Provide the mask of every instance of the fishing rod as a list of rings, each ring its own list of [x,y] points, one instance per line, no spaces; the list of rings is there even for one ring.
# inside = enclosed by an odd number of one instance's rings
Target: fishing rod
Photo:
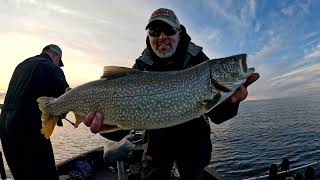
[[[63,118],[61,119],[63,119],[70,123],[74,128],[77,128],[77,125],[65,117]]]

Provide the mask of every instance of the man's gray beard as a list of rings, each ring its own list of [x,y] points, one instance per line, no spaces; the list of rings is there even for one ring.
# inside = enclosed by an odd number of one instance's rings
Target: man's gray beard
[[[173,55],[175,51],[171,50],[173,51],[165,52],[164,53],[157,51],[159,50],[154,50],[155,54],[160,58],[168,58],[172,56],[173,56]]]

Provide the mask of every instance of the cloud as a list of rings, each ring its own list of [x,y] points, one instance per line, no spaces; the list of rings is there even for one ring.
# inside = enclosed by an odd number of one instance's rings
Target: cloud
[[[312,41],[306,44],[311,44],[311,46],[304,46],[305,48],[304,52],[304,56],[299,59],[293,66],[293,67],[291,68],[296,69],[302,68],[306,66],[311,66],[311,65],[320,63],[320,40],[317,44],[314,40],[310,40]],[[315,45],[312,45],[313,44]]]
[[[258,97],[267,98],[274,98],[292,96],[299,96],[303,95],[320,93],[320,73],[311,69],[320,68],[320,66],[318,65],[304,71],[300,71],[292,72],[273,78],[268,77],[262,78],[252,85],[254,89],[249,90],[250,94]]]
[[[218,16],[218,18],[222,18],[225,19],[229,26],[230,26],[235,30],[233,31],[238,31],[240,30],[241,32],[247,29],[251,29],[251,28],[253,21],[256,17],[256,1],[254,0],[242,1],[241,2],[229,0],[221,1],[215,1],[209,0],[207,1],[206,2],[207,6],[212,9],[211,13],[212,12]]]
[[[212,27],[207,27],[205,28],[201,28],[203,29],[196,31],[198,32],[190,31],[189,33],[192,38],[192,41],[203,48],[204,52],[206,52],[207,56],[211,58],[217,57],[221,57],[222,55],[217,49],[219,48],[222,42],[222,38],[223,36],[219,29],[211,28]]]
[[[30,54],[36,48],[50,42],[54,42],[62,46],[67,67],[64,67],[67,77],[71,77],[71,84],[77,84],[99,76],[104,65],[131,66],[145,47],[146,32],[144,28],[152,11],[163,6],[174,9],[180,20],[187,28],[193,42],[203,47],[206,54],[211,58],[216,58],[242,52],[248,53],[248,66],[254,66],[261,75],[260,79],[249,88],[250,96],[261,97],[267,97],[284,96],[290,93],[297,94],[319,88],[319,75],[317,71],[320,57],[320,34],[317,30],[320,24],[317,20],[317,12],[313,7],[317,7],[318,2],[309,0],[299,1],[279,1],[270,4],[263,1],[202,0],[201,2],[170,1],[166,0],[154,1],[141,0],[139,5],[134,1],[104,1],[94,0],[90,1],[82,0],[59,1],[41,0],[1,0],[0,17],[2,21],[0,41],[7,52],[2,54],[2,59],[10,59],[12,65],[15,60]],[[6,67],[4,71],[9,72],[9,61],[1,62],[0,68]],[[88,71],[89,75],[78,74],[80,70]]]
[[[306,58],[313,58],[311,59],[315,58],[319,60],[320,62],[320,41],[313,49],[312,47],[311,53],[307,55],[306,54]]]
[[[102,18],[102,17],[89,16],[84,13],[80,11],[72,10],[74,9],[67,8],[63,6],[61,6],[55,3],[46,2],[43,6],[45,8],[49,10],[51,10],[57,13],[62,14],[69,16],[73,16],[73,17],[81,19],[85,21],[97,23],[95,24],[111,24],[109,25],[116,23],[109,19],[108,19],[105,17]]]
[[[284,5],[285,7],[281,9],[281,11],[284,15],[291,16],[295,16],[299,14],[307,14],[311,11],[309,11],[310,5],[310,0],[305,0],[303,1],[297,0],[294,2],[289,4]]]
[[[318,45],[310,53],[294,58],[289,56],[290,61],[274,64],[266,64],[264,63],[258,68],[261,73],[261,79],[254,85],[259,86],[254,89],[253,94],[258,95],[260,94],[266,97],[272,98],[276,97],[293,96],[312,94],[320,93],[320,66],[319,55],[318,58],[309,58],[318,52]],[[266,57],[270,57],[267,54]]]
[[[23,31],[28,34],[41,37],[44,39],[54,39],[59,41],[63,41],[64,45],[69,46],[84,52],[93,53],[96,55],[100,54],[103,57],[114,57],[119,64],[119,57],[123,56],[123,54],[134,54],[139,55],[143,49],[145,39],[144,28],[147,17],[140,18],[146,10],[141,5],[141,10],[132,9],[131,2],[126,3],[126,6],[120,3],[110,2],[102,2],[96,5],[94,2],[84,1],[77,1],[77,4],[70,2],[61,3],[57,2],[53,3],[50,1],[42,1],[36,4],[38,5],[35,15],[20,16],[14,19],[17,23],[14,24],[23,24],[23,30],[19,30],[19,32]],[[100,9],[104,9],[103,6],[109,6],[108,11],[92,11],[91,8]],[[12,32],[12,29],[17,29],[19,28],[11,28],[7,30]],[[24,6],[29,6],[25,2]],[[138,41],[140,45],[136,45]],[[92,12],[89,14],[85,12]],[[133,19],[135,23],[132,23]],[[122,58],[123,63],[124,58]]]
[[[21,7],[27,5],[38,5],[39,3],[39,1],[35,0],[16,0],[12,2],[16,3],[17,8],[18,7]]]
[[[277,77],[272,80],[270,80],[270,85],[276,89],[279,93],[279,95],[290,94],[292,95],[297,94],[297,95],[308,94],[318,92],[320,92],[320,74],[319,70],[320,68],[320,64],[316,64],[311,66],[307,67],[294,71],[284,74],[281,76]]]
[[[293,82],[302,81],[307,78],[309,77],[320,75],[320,71],[319,73],[318,71],[320,67],[320,62],[319,64],[315,64],[310,66],[302,67],[304,68],[295,69],[289,72],[284,73],[279,76],[270,79],[271,82],[272,80],[272,85],[279,84],[284,84],[286,80],[286,82]]]
[[[145,47],[145,40],[146,34],[144,27],[153,8],[148,3],[144,3],[137,8],[135,2],[130,1],[123,3],[116,2],[86,1],[60,1],[59,2],[45,1],[14,1],[5,3],[8,7],[0,6],[0,18],[4,17],[5,21],[1,30],[0,42],[4,45],[9,41],[11,45],[5,46],[11,63],[1,62],[0,68],[6,70],[1,73],[6,73],[4,79],[7,80],[0,83],[0,87],[6,87],[10,78],[11,72],[15,65],[24,58],[33,55],[34,51],[30,51],[30,49],[36,49],[35,53],[38,53],[41,48],[48,43],[55,43],[61,46],[64,52],[65,70],[67,80],[72,86],[81,84],[90,80],[97,79],[101,74],[103,66],[110,65],[124,66],[131,67]],[[14,58],[11,52],[16,52]],[[80,73],[86,71],[86,74]]]
[[[255,22],[254,29],[255,34],[256,33],[260,31],[261,27],[261,23],[257,22],[256,24]]]
[[[72,15],[76,16],[75,15],[79,16],[81,15],[77,12],[73,10],[65,8],[65,7],[60,6],[56,4],[50,3],[46,3],[45,6],[46,8],[54,11],[60,13],[68,15]]]
[[[289,96],[308,94],[314,94],[320,91],[320,42],[310,47],[304,47],[305,54],[302,55],[295,51],[291,52],[293,47],[288,45],[293,42],[297,44],[304,42],[309,42],[305,40],[314,41],[314,38],[309,39],[307,36],[303,37],[293,37],[280,31],[275,33],[278,29],[273,29],[273,31],[269,31],[265,36],[270,38],[260,50],[248,56],[249,64],[253,64],[256,68],[257,72],[259,72],[261,76],[259,80],[253,85],[254,88],[250,91],[250,95],[267,98],[271,98]],[[312,37],[316,36],[316,34],[312,32]]]
[[[242,23],[250,21],[248,22],[251,22],[257,17],[255,17],[256,13],[256,1],[254,0],[249,0],[246,2],[248,3],[243,5],[240,11],[240,18],[242,21]]]
[[[272,32],[270,32],[270,37],[271,37],[259,51],[250,55],[250,59],[252,59],[254,63],[260,64],[267,60],[268,60],[269,57],[282,51],[285,47],[285,43],[281,36],[277,36]]]

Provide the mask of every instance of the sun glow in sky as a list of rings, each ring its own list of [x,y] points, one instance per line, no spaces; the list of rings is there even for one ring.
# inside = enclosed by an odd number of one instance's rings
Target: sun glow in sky
[[[312,0],[284,0],[280,1],[272,0],[244,0],[240,1],[224,0],[175,1],[163,0],[152,1],[146,0],[133,1],[127,0],[119,1],[79,0],[57,1],[41,0],[0,0],[0,19],[1,23],[0,34],[0,104],[6,92],[9,81],[15,66],[23,60],[40,53],[41,49],[46,45],[52,43],[58,44],[63,49],[64,71],[71,88],[100,77],[104,66],[110,65],[131,67],[139,56],[145,47],[146,32],[144,28],[152,12],[159,7],[171,8],[175,11],[181,23],[185,25],[193,42],[203,47],[206,54],[211,58],[225,57],[239,53],[248,53],[248,66],[254,66],[262,77],[249,88],[249,99],[256,99],[319,94],[320,88],[320,1]]]

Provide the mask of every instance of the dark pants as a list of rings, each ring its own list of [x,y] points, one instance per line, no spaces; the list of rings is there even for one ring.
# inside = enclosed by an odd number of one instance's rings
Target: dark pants
[[[206,121],[197,119],[199,121],[195,121],[170,128],[153,130],[146,131],[146,134],[148,143],[146,151],[146,156],[149,156],[153,159],[148,161],[143,160],[143,166],[141,175],[143,180],[165,180],[170,179],[170,176],[173,162],[176,162],[181,177],[180,178],[184,180],[201,180],[204,172],[204,167],[210,163],[212,147],[210,137],[210,128]]]
[[[5,136],[1,137],[1,141],[5,157],[9,167],[14,179],[18,180],[22,179],[23,180],[54,180],[58,179],[52,147],[50,140],[48,140],[41,136],[32,138],[28,137],[15,137],[14,139]]]

